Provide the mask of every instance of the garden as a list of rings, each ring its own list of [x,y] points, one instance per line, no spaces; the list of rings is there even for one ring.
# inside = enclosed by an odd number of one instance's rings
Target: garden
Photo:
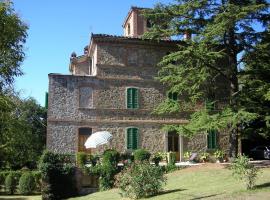
[[[76,199],[119,199],[123,198],[130,199],[139,199],[143,198],[156,199],[179,199],[214,198],[229,198],[240,199],[241,196],[249,195],[263,199],[270,197],[269,188],[270,168],[259,169],[250,163],[248,158],[244,156],[240,156],[234,160],[231,164],[223,164],[217,163],[213,159],[222,154],[222,152],[211,154],[205,153],[201,153],[198,157],[202,164],[190,167],[177,167],[175,164],[175,154],[172,152],[166,153],[157,153],[152,155],[147,151],[143,149],[139,149],[131,153],[120,153],[111,149],[106,149],[102,155],[93,155],[81,152],[75,155],[69,154],[58,154],[47,151],[44,152],[39,162],[37,170],[30,170],[26,168],[14,171],[10,170],[2,170],[0,173],[1,194],[0,199],[19,199],[23,200],[32,199],[54,200],[67,198]],[[84,175],[93,177],[97,179],[98,187],[98,191],[94,193],[81,195],[82,186],[78,177],[79,172]],[[184,157],[188,158],[190,153],[186,152]],[[166,165],[160,165],[159,162],[166,162]]]

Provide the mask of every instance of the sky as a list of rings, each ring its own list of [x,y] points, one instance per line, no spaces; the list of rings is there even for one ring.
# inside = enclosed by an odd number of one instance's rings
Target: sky
[[[123,31],[122,24],[131,6],[145,7],[152,8],[157,2],[166,3],[172,2],[170,0],[13,0],[15,10],[23,21],[29,26],[27,41],[25,45],[25,52],[26,56],[22,65],[21,65],[24,75],[20,77],[16,78],[15,87],[20,94],[22,98],[34,97],[40,105],[44,106],[45,102],[45,94],[48,90],[48,74],[52,73],[69,74],[69,59],[72,52],[76,52],[78,55],[82,55],[84,47],[89,44],[91,33],[98,33],[118,35],[122,35]]]

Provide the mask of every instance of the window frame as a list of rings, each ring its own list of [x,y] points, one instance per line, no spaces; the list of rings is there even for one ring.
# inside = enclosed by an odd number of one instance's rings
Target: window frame
[[[206,136],[207,148],[209,150],[213,150],[218,148],[218,131],[216,130],[211,130],[207,131],[207,138]]]

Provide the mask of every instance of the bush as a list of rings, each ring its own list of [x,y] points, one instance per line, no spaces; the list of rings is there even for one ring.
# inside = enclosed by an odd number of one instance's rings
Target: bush
[[[251,163],[250,165],[248,157],[244,156],[240,156],[234,160],[231,166],[231,170],[233,171],[233,176],[236,177],[236,178],[244,181],[247,190],[252,189],[253,189],[255,185],[256,180],[258,175],[258,168],[255,168]]]
[[[130,198],[137,199],[144,197],[146,197],[158,194],[162,189],[165,184],[166,180],[164,176],[164,174],[161,168],[162,167],[155,166],[148,163],[150,162],[143,162],[139,164],[137,164],[133,163],[129,168],[127,168],[117,175],[117,179],[116,186],[118,186],[119,187],[121,191],[123,196],[126,196]]]
[[[218,161],[223,162],[223,160],[225,156],[225,152],[221,150],[217,150],[214,152],[214,156],[217,160]]]
[[[87,163],[88,157],[89,155],[87,153],[83,152],[78,152],[76,155],[76,163],[78,167],[82,169],[84,168],[86,163]]]
[[[105,163],[109,163],[114,166],[118,166],[117,165],[120,159],[120,154],[115,150],[109,149],[105,151],[104,152],[102,159],[103,159],[102,162]]]
[[[16,180],[16,174],[14,172],[10,172],[8,176],[5,179],[5,189],[7,193],[13,195],[16,190],[17,181]]]
[[[205,162],[209,161],[209,158],[210,154],[206,152],[204,152],[200,154],[200,161]]]
[[[154,162],[156,166],[159,166],[159,162],[163,159],[163,155],[161,153],[157,152],[157,154],[156,152],[152,158],[153,163]]]
[[[147,150],[141,149],[137,149],[139,150],[135,150],[134,155],[135,162],[136,161],[141,161],[139,162],[145,161],[149,161],[151,155]]]
[[[190,161],[189,160],[192,154],[192,152],[188,151],[187,150],[184,154],[184,158],[186,161]]]
[[[19,190],[21,194],[27,195],[32,194],[36,187],[35,179],[32,173],[28,172],[26,172],[20,177],[19,184]]]
[[[168,165],[175,165],[176,161],[176,153],[174,152],[169,152],[167,153],[168,161]]]
[[[71,155],[62,154],[58,154],[47,151],[45,151],[42,156],[39,164],[39,168],[41,172],[42,184],[42,200],[55,200],[67,198],[73,196],[77,194],[75,178],[75,168],[74,161]]]

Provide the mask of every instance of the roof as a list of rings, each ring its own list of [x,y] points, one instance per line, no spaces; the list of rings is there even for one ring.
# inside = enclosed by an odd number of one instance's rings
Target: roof
[[[141,7],[131,6],[131,7],[126,17],[122,26],[123,27],[125,27],[126,24],[132,12],[132,11],[136,10],[140,10],[151,9],[149,8],[145,8]]]
[[[144,39],[140,37],[132,37],[122,36],[103,34],[94,34],[92,33],[91,37],[91,41],[89,47],[89,54],[87,55],[91,54],[92,51],[95,43],[98,42],[116,43],[121,44],[119,43],[133,44],[137,44],[155,46],[160,46],[167,47],[172,46],[170,47],[175,47],[180,44],[184,45],[185,43],[185,42],[181,40],[177,40],[165,39],[160,40]]]

